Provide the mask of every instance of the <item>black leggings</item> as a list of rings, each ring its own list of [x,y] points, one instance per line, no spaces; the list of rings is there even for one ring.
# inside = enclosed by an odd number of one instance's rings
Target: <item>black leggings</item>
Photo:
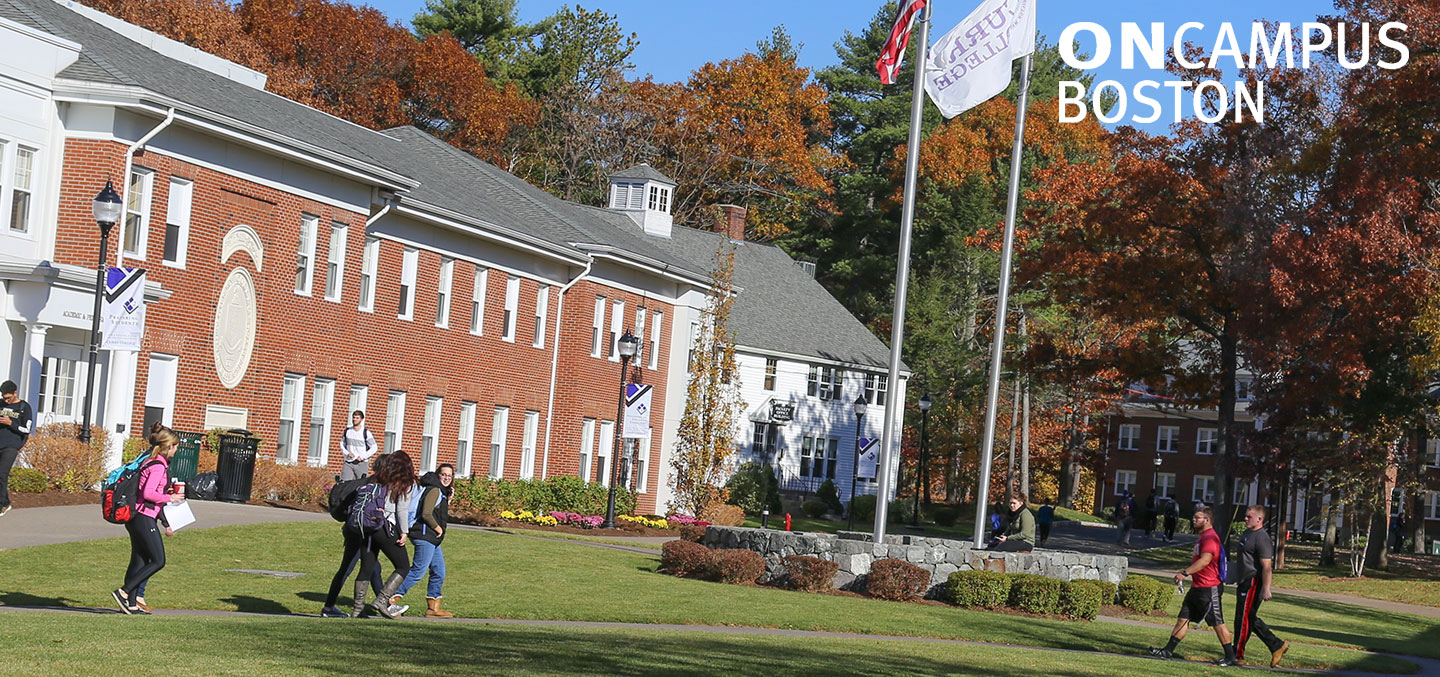
[[[156,518],[137,514],[125,525],[130,537],[132,553],[130,562],[127,568],[123,586],[127,598],[132,599],[136,596],[136,590],[145,582],[165,566],[165,551]]]
[[[408,573],[410,566],[407,550],[398,543],[396,539],[389,536],[383,531],[376,531],[366,537],[369,541],[369,547],[361,551],[361,560],[362,564],[360,577],[378,578],[381,566],[377,557],[377,552],[383,552],[387,557],[394,568],[392,575]]]
[[[361,562],[361,551],[366,548],[368,539],[347,529],[341,529],[344,537],[344,547],[341,565],[332,579],[331,585],[325,601],[327,607],[336,605],[342,587],[357,564]],[[376,592],[382,587],[378,566],[372,573],[370,579]]]

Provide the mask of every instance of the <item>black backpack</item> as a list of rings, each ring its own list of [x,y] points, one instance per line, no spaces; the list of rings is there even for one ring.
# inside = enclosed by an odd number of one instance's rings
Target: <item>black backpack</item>
[[[360,486],[371,481],[370,476],[337,482],[331,489],[328,498],[328,509],[333,519],[340,522],[346,522],[349,516],[351,503],[353,503],[357,490]]]
[[[144,469],[160,461],[152,457],[147,460],[143,460],[134,465],[128,465],[112,472],[113,479],[108,478],[102,489],[102,516],[111,523],[122,524],[128,523],[138,512],[138,501],[140,476]]]

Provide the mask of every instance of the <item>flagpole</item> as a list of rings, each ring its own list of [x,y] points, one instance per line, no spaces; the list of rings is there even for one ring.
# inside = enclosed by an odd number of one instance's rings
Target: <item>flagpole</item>
[[[986,522],[998,403],[1010,280],[1022,155],[1022,147],[1032,56],[1027,54],[1023,59],[1020,79],[1015,134],[1012,150],[1011,170],[1002,251],[1002,259],[991,357],[990,374],[978,491],[975,498],[976,504],[974,536],[974,547],[983,547],[987,531],[984,527]]]
[[[898,387],[906,311],[912,230],[917,178],[924,90],[924,78],[928,57],[928,39],[931,11],[928,1],[921,12],[918,57],[915,69],[910,126],[908,140],[899,250],[892,324],[888,378],[892,394],[904,392]],[[878,481],[874,531],[874,543],[883,543],[887,521],[889,488],[892,453],[897,446],[894,433],[897,414],[905,405],[904,399],[891,396],[886,401],[879,457]]]

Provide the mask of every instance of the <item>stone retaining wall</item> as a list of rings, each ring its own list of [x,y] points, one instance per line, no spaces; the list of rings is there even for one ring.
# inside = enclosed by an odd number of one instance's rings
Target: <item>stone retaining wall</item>
[[[1031,553],[995,552],[974,549],[972,542],[910,535],[886,535],[884,543],[874,543],[872,534],[857,532],[824,533],[792,532],[753,528],[709,526],[701,543],[713,549],[748,549],[762,554],[766,561],[766,572],[761,581],[768,581],[785,574],[781,559],[789,555],[809,555],[839,563],[834,583],[836,589],[863,590],[866,576],[875,560],[887,558],[901,559],[928,570],[931,575],[930,597],[936,596],[952,572],[981,569],[1001,572],[1037,574],[1062,580],[1095,579],[1118,583],[1127,576],[1127,561],[1124,557],[1087,554],[1078,552],[1038,549]]]

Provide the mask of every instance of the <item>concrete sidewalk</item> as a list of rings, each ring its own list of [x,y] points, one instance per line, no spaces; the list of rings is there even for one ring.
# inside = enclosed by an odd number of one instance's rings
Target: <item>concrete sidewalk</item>
[[[127,536],[123,526],[109,523],[102,518],[99,505],[73,505],[14,509],[0,519],[0,552],[4,549]],[[197,521],[184,530],[272,522],[334,521],[327,513],[311,512],[270,507],[209,501],[189,501]]]

